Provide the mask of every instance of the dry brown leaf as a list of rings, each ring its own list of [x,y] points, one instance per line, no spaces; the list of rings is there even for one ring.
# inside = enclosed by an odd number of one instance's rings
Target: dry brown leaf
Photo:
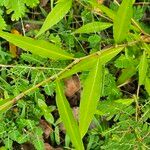
[[[81,86],[80,85],[80,81],[78,77],[79,76],[72,76],[71,78],[67,79],[64,80],[65,84],[65,95],[70,98],[78,91],[80,90]]]
[[[53,129],[51,127],[45,120],[41,119],[40,121],[40,125],[44,132],[44,138],[47,139],[48,139],[48,138],[53,131]]]

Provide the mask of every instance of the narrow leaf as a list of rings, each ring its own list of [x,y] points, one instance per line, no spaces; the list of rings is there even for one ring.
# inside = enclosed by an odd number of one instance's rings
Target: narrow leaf
[[[78,29],[74,32],[72,33],[89,33],[98,32],[106,29],[112,26],[112,24],[111,23],[103,22],[91,22],[93,23],[89,23],[85,25],[84,25]]]
[[[135,67],[131,67],[129,68],[123,69],[122,72],[117,81],[117,85],[120,85],[128,81],[128,79],[129,81],[131,77],[135,75],[137,71]]]
[[[58,81],[59,80],[63,78],[65,78],[72,75],[73,74],[77,73],[78,72],[85,71],[89,71],[92,67],[93,69],[93,66],[96,62],[98,58],[100,58],[101,64],[105,64],[113,58],[118,54],[125,48],[123,47],[118,47],[114,48],[110,48],[105,50],[102,50],[96,53],[94,53],[88,57],[82,60],[79,60],[79,63],[78,60],[74,63],[73,67],[68,70],[65,71],[62,75],[58,77]]]
[[[132,15],[133,15],[133,11],[132,7],[133,1],[131,0],[123,0],[116,15],[115,14],[114,23],[113,30],[114,38],[117,44],[118,43],[119,43],[126,39],[128,33],[130,28]]]
[[[73,144],[77,150],[84,150],[83,144],[81,138],[79,130],[77,123],[77,122],[73,116],[73,114],[68,102],[64,94],[64,90],[62,89],[64,89],[60,82],[58,80],[56,83],[56,101],[59,113],[64,125],[66,129],[67,133],[69,136]]]
[[[147,92],[149,95],[150,97],[150,78],[146,77],[145,82],[145,88]]]
[[[9,99],[5,100],[6,99],[0,99],[0,114],[1,114],[7,111],[14,103],[15,102]]]
[[[103,68],[101,64],[100,59],[98,59],[95,66],[94,67],[90,72],[87,78],[83,87],[83,93],[81,94],[81,98],[79,114],[79,127],[81,135],[81,137],[85,137],[84,136],[88,130],[90,124],[93,118],[96,111],[97,105],[100,98],[103,85]]]
[[[58,47],[55,45],[50,43],[43,40],[36,40],[29,37],[25,37],[18,35],[16,35],[9,33],[1,31],[0,32],[0,37],[1,37],[17,46],[23,49],[24,50],[29,51],[35,54],[46,58],[57,59],[63,59],[61,60],[68,59],[73,59],[73,57],[69,54],[63,50],[59,47]]]
[[[70,9],[72,5],[72,0],[59,0],[58,4],[56,5],[48,15],[45,21],[44,22],[43,26],[41,28],[36,37],[40,35],[45,32],[45,31],[49,29],[54,25],[58,23],[68,12]]]
[[[146,76],[148,67],[148,64],[146,55],[145,51],[144,51],[140,61],[139,68],[139,85],[143,85],[145,81]]]

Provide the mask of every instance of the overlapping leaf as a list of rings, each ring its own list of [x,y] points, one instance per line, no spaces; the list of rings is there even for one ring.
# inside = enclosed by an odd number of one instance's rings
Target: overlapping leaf
[[[103,69],[102,65],[100,61],[100,59],[98,59],[95,66],[94,67],[90,72],[87,78],[83,87],[83,92],[81,96],[80,108],[79,115],[79,127],[82,138],[86,133],[93,118],[94,114],[96,111],[97,105],[100,98],[103,85]]]
[[[27,37],[25,37],[18,35],[11,34],[6,32],[0,31],[0,37],[1,37],[13,44],[23,49],[24,50],[29,51],[35,54],[46,58],[57,59],[73,59],[71,55],[66,52],[59,47],[58,47],[55,45],[50,43],[43,40],[37,40]]]
[[[56,85],[56,101],[59,113],[64,125],[66,129],[67,133],[69,136],[73,144],[77,150],[84,150],[83,144],[81,138],[79,130],[77,123],[77,122],[74,117],[72,111],[66,98],[64,94],[64,90],[62,89],[64,89],[59,80],[58,82],[57,80]]]

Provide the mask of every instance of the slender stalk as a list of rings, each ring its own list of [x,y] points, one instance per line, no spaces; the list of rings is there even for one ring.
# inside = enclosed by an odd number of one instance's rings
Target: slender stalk
[[[37,84],[31,88],[21,93],[12,99],[11,102],[12,104],[15,103],[20,99],[28,94],[32,92],[41,86],[47,83],[48,82],[57,80],[57,78],[70,69],[77,64],[82,60],[86,59],[90,57],[93,57],[98,55],[99,56],[105,51],[107,51],[115,47],[124,47],[134,45],[140,41],[135,41],[133,42],[132,42],[125,44],[114,46],[111,47],[102,51],[103,50],[101,50],[90,55],[79,58],[75,58],[75,60],[65,68],[57,74],[54,75],[48,78]]]

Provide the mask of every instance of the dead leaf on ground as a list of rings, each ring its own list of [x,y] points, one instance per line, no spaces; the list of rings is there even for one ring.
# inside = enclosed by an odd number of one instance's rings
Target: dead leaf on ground
[[[48,138],[53,131],[53,129],[51,127],[45,120],[41,119],[40,121],[40,125],[42,128],[44,132],[44,138],[47,139],[48,139]]]
[[[73,77],[64,80],[65,84],[65,95],[70,98],[78,91],[80,90],[81,86],[80,85],[80,81],[78,76],[71,76]]]

